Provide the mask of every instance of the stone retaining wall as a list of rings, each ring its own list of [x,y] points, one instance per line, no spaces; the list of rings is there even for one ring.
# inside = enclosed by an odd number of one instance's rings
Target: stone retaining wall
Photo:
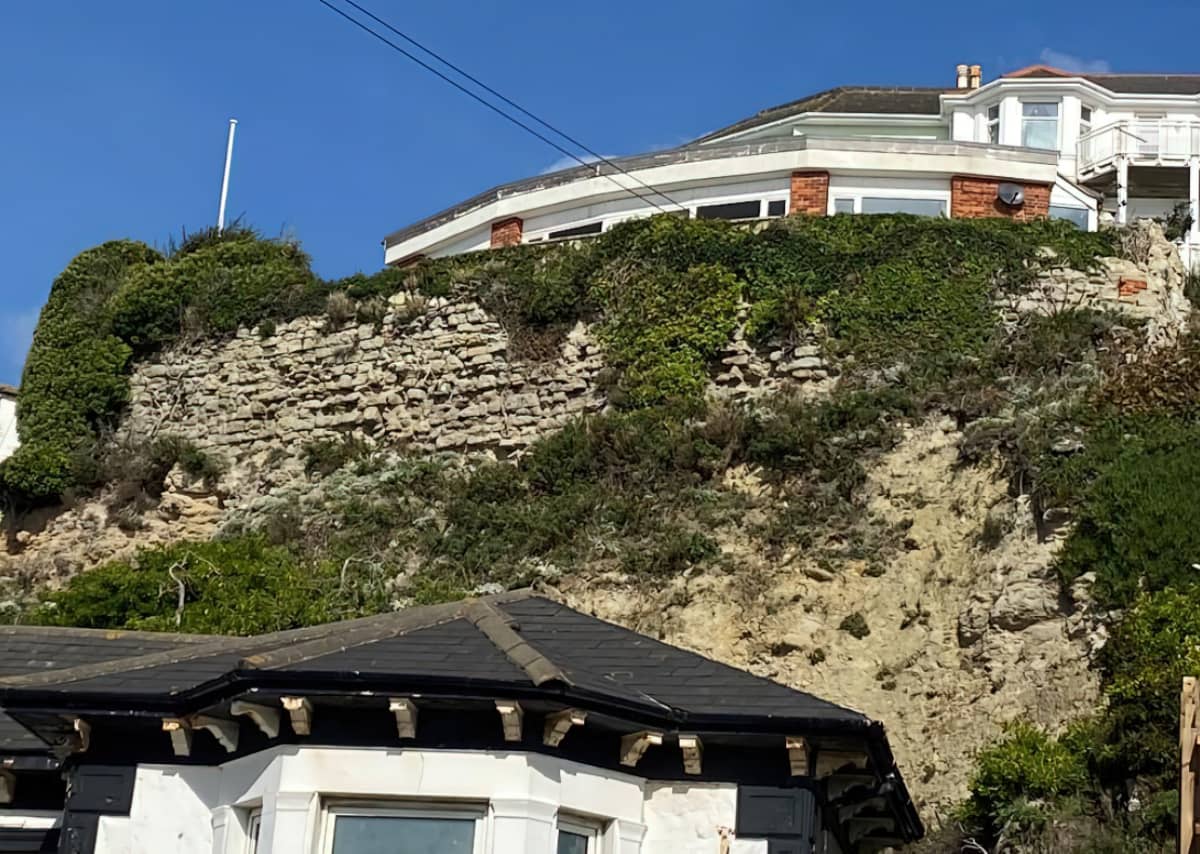
[[[233,338],[178,347],[135,367],[131,380],[131,405],[121,431],[136,440],[161,433],[181,436],[234,465],[248,460],[275,466],[281,454],[299,459],[309,442],[349,435],[422,451],[489,451],[502,458],[563,426],[576,416],[604,409],[607,399],[601,374],[605,361],[591,329],[580,323],[568,335],[554,358],[537,362],[516,360],[509,355],[509,337],[499,323],[473,302],[412,298],[399,294],[379,326],[365,324],[329,331],[326,318],[303,318],[281,325],[268,337],[243,329]],[[830,376],[815,344],[758,353],[738,334],[731,343],[713,380],[713,396],[740,398],[790,384],[824,383]]]

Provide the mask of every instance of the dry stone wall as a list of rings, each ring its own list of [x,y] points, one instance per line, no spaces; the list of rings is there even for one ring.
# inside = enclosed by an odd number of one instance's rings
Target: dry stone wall
[[[571,330],[552,359],[524,360],[512,357],[509,337],[502,325],[474,302],[398,295],[379,324],[359,324],[332,331],[326,318],[303,318],[281,325],[268,336],[244,329],[231,339],[180,346],[136,367],[131,378],[131,405],[121,431],[135,441],[165,432],[188,439],[231,465],[235,477],[249,469],[278,469],[281,455],[299,460],[309,442],[347,435],[419,451],[489,452],[503,458],[556,430],[575,417],[606,407],[603,354],[592,329],[581,323]],[[825,384],[832,376],[815,343],[756,352],[739,333],[731,342],[713,379],[713,395],[737,399],[788,385]]]

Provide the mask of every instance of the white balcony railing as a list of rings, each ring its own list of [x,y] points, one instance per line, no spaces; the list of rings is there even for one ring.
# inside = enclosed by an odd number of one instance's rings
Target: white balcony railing
[[[1177,120],[1146,120],[1118,121],[1092,131],[1079,138],[1077,168],[1081,177],[1099,172],[1111,167],[1118,156],[1126,156],[1131,165],[1151,165],[1176,166],[1185,165],[1191,157],[1200,156],[1200,122]]]

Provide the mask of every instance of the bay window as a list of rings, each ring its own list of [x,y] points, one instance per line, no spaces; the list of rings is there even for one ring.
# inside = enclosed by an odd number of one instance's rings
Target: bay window
[[[560,817],[558,821],[556,854],[598,854],[597,842],[599,835],[599,829],[586,823]]]
[[[1057,150],[1059,146],[1059,102],[1022,102],[1022,145],[1031,148]]]
[[[480,830],[484,813],[482,809],[468,809],[449,807],[379,807],[331,807],[326,814],[323,854],[482,854],[484,834]]]

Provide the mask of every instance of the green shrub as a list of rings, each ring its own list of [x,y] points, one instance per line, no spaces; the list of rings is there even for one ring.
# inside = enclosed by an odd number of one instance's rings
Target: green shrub
[[[139,355],[151,352],[177,339],[188,322],[196,333],[227,334],[285,312],[289,301],[309,305],[317,286],[306,256],[295,244],[262,239],[247,230],[218,241],[205,243],[185,253],[178,253],[163,263],[145,266],[128,272],[113,299],[113,331]]]
[[[980,753],[970,785],[970,799],[967,806],[969,816],[977,824],[988,829],[990,839],[1019,811],[1027,809],[1033,801],[1052,799],[1081,792],[1088,783],[1087,767],[1081,756],[1071,749],[1069,740],[1057,739],[1027,723],[1019,722],[1010,727],[1000,741]],[[1026,823],[1032,817],[1025,814]]]
[[[288,549],[268,546],[254,537],[234,540],[184,544],[140,552],[133,561],[117,561],[74,577],[63,590],[49,594],[30,616],[31,622],[49,625],[247,635],[312,625],[387,609],[381,586],[370,579],[345,579],[334,564],[301,562]],[[184,606],[178,607],[181,589]]]
[[[94,444],[100,431],[109,424],[128,399],[128,382],[124,372],[132,349],[112,331],[109,301],[128,273],[156,267],[161,257],[144,244],[117,240],[79,254],[55,281],[40,319],[25,366],[18,408],[18,423],[21,446],[13,456],[0,465],[0,484],[10,504],[24,505],[52,501],[73,484],[71,462],[79,447]]]
[[[1058,497],[1082,493],[1076,524],[1057,559],[1059,571],[1067,584],[1085,572],[1095,572],[1094,596],[1105,606],[1121,607],[1130,603],[1142,588],[1153,591],[1169,587],[1193,589],[1198,575],[1193,566],[1200,558],[1200,504],[1196,500],[1196,484],[1200,482],[1200,428],[1165,420],[1135,422],[1116,419],[1089,433],[1087,453],[1073,456],[1052,471]]]
[[[340,438],[316,440],[307,443],[303,449],[306,475],[326,477],[352,461],[365,458],[372,452],[373,446],[365,440],[349,435]]]

